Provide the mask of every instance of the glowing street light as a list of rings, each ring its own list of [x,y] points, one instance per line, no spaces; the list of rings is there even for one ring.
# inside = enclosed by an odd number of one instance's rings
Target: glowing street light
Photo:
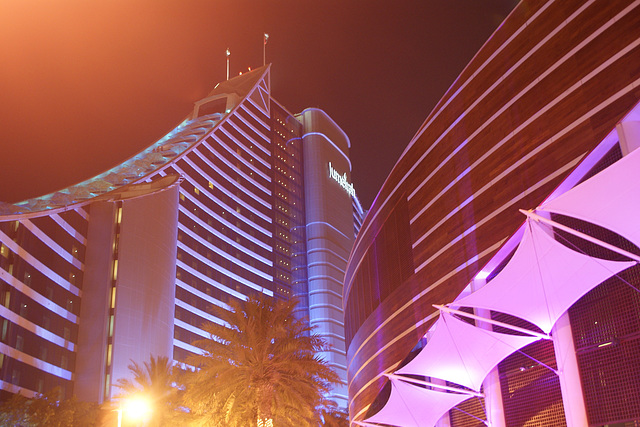
[[[142,421],[148,418],[152,412],[152,406],[150,400],[142,396],[135,396],[131,398],[120,402],[120,407],[113,410],[116,411],[118,416],[117,421],[117,426],[122,427],[122,422],[124,416],[127,421],[136,422]]]

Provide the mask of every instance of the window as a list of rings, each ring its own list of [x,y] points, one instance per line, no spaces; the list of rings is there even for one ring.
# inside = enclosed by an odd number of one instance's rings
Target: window
[[[11,293],[8,290],[4,292],[4,298],[3,305],[7,308],[9,308],[10,300]]]
[[[7,335],[8,331],[8,320],[4,319],[2,325],[2,342],[6,342]]]

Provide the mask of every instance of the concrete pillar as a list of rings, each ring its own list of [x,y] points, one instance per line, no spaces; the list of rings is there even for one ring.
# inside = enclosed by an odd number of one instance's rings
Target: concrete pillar
[[[498,368],[496,367],[488,374],[483,383],[483,390],[485,397],[485,406],[488,424],[491,427],[505,427],[506,423],[504,415],[504,409],[500,382]],[[480,279],[476,279],[471,283],[472,291],[475,291],[482,287],[486,284],[486,280]],[[482,309],[475,309],[475,314],[482,317],[490,318],[490,310]],[[488,323],[482,322],[476,325],[483,329],[492,331],[492,326]]]
[[[455,409],[452,409],[452,410],[445,413],[438,421],[435,426],[436,427],[451,427],[451,422],[450,413],[451,411],[455,411]],[[434,383],[435,384],[441,385],[445,385],[446,387],[446,381],[439,379],[434,378],[430,378],[430,381]]]
[[[552,330],[552,334],[556,360],[566,420],[569,427],[575,426],[576,427],[588,425],[586,410],[580,376],[570,322],[568,313],[565,313],[556,323]]]
[[[621,148],[622,155],[625,156],[640,146],[640,121],[635,121],[631,120],[629,121],[621,122],[616,127]]]
[[[506,423],[504,415],[504,410],[501,387],[498,368],[492,369],[483,382],[483,392],[485,396],[485,405],[488,424],[491,427],[506,427]],[[490,311],[482,309],[475,309],[476,314],[483,317],[490,318]],[[492,330],[491,324],[485,323],[480,323],[479,327],[488,330]]]

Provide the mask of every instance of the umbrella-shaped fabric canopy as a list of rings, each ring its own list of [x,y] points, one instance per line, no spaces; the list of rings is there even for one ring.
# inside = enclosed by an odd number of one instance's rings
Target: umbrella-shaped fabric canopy
[[[436,323],[436,330],[427,344],[413,360],[396,372],[398,374],[412,374],[438,378],[452,382],[479,391],[484,379],[497,364],[513,352],[541,338],[537,337],[510,335],[494,332],[476,327],[456,318],[449,313],[441,312],[440,317]]]
[[[390,396],[384,407],[376,414],[364,421],[368,423],[379,423],[388,424],[400,427],[433,427],[446,412],[463,401],[471,397],[471,395],[435,391],[409,384],[403,381],[391,378],[392,387]]]
[[[543,230],[540,226],[527,218],[524,235],[514,255],[503,270],[485,286],[464,298],[456,301],[451,305],[476,307],[506,313],[526,320],[536,325],[546,333],[550,332],[557,319],[581,297],[606,279],[635,264],[635,262],[623,262],[609,261],[591,257],[568,248],[556,241]]]
[[[635,150],[623,158],[599,173],[551,201],[542,204],[538,210],[554,212],[584,220],[606,228],[621,235],[640,247],[640,223],[638,217],[640,210],[640,150]]]

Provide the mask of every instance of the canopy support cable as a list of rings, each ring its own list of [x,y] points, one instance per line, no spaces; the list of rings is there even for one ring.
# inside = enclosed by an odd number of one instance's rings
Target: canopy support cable
[[[481,321],[501,327],[514,331],[534,336],[543,339],[552,339],[549,335],[529,330],[529,329],[522,328],[491,319],[479,316],[459,310],[453,309],[447,306],[434,304],[433,307],[439,310],[450,313],[456,314],[460,316],[466,317]],[[450,304],[455,305],[455,302]]]
[[[536,222],[541,222],[549,225],[592,243],[610,250],[637,262],[640,263],[640,256],[634,254],[618,247],[600,240],[581,232],[556,222],[534,213],[533,211],[528,211],[520,209],[519,211]]]
[[[454,391],[462,394],[466,394],[472,396],[480,397],[484,397],[484,394],[469,390],[461,389],[438,384],[428,381],[416,379],[395,374],[388,373],[384,375],[390,378],[396,379],[416,384],[421,385],[437,388],[449,391]]]

